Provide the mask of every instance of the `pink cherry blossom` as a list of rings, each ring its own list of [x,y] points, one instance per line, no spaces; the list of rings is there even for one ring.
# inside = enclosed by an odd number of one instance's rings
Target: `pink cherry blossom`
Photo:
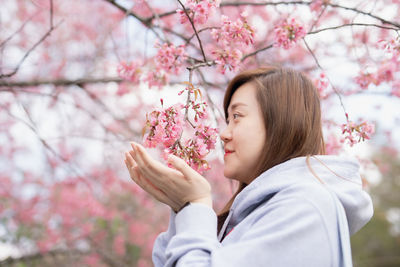
[[[288,19],[283,21],[279,24],[275,26],[275,41],[274,46],[281,47],[285,48],[283,49],[288,49],[292,47],[296,44],[298,40],[302,38],[306,35],[306,31],[302,25],[293,18],[292,19]]]
[[[342,130],[342,134],[345,136],[341,139],[341,143],[347,141],[350,145],[351,146],[362,141],[365,141],[365,139],[370,139],[371,135],[374,134],[375,130],[375,126],[374,124],[363,121],[362,122],[357,124],[351,121],[346,122],[348,123],[341,125]]]
[[[158,145],[162,145],[164,147],[168,147],[174,144],[182,132],[183,122],[182,104],[177,104],[164,110],[155,110],[151,112],[147,119],[146,126],[149,130],[149,133],[146,135],[144,143],[145,146],[150,148]]]
[[[191,19],[192,19],[193,23],[198,24],[205,24],[216,8],[219,7],[220,1],[221,0],[188,0],[186,3],[186,11]],[[183,9],[178,9],[177,12],[180,16],[180,22],[181,24],[188,23],[188,17]]]
[[[215,41],[221,45],[221,47],[226,47],[230,45],[240,46],[248,46],[254,43],[254,29],[248,24],[247,19],[247,15],[244,11],[236,21],[232,21],[226,16],[221,16],[222,26],[218,29],[214,29],[210,32]]]
[[[360,87],[360,88],[364,90],[368,88],[370,84],[376,84],[377,82],[377,78],[375,74],[367,72],[363,72],[362,70],[359,75],[355,77],[355,81]]]
[[[215,61],[218,65],[217,66],[218,71],[223,74],[224,74],[227,69],[231,71],[236,70],[240,64],[241,63],[241,59],[243,55],[240,49],[234,48],[229,47],[229,48],[217,50],[213,51],[212,54],[215,59]]]
[[[376,85],[378,85],[382,82],[389,82],[393,80],[394,79],[394,75],[397,71],[397,64],[396,64],[392,61],[388,61],[390,62],[386,62],[380,65],[376,75],[377,79]]]
[[[133,62],[127,63],[123,61],[121,61],[117,69],[117,71],[120,77],[124,79],[132,82],[135,83],[139,82],[141,72],[140,65],[140,64]]]
[[[175,74],[179,74],[183,65],[184,60],[188,57],[185,51],[185,46],[183,45],[176,46],[172,44],[165,43],[161,45],[157,42],[156,42],[155,46],[158,50],[156,57],[157,68],[161,69],[169,73]]]
[[[217,68],[220,73],[224,74],[227,69],[231,71],[236,70],[241,61],[243,55],[243,51],[250,47],[254,44],[254,29],[247,23],[247,14],[244,11],[236,21],[231,21],[228,17],[223,15],[221,18],[222,24],[220,28],[211,30],[211,34],[213,38],[218,44],[217,48],[214,48],[211,53],[217,64]]]
[[[169,75],[163,71],[161,71],[158,69],[151,69],[153,70],[149,70],[142,80],[145,82],[147,82],[149,87],[156,87],[160,89],[164,86],[169,82]]]
[[[324,73],[320,73],[319,78],[320,79],[316,79],[314,82],[318,91],[319,95],[321,99],[324,99],[328,97],[328,93],[327,91],[329,84],[329,82],[325,74]]]
[[[215,145],[218,133],[218,130],[209,126],[205,126],[204,124],[199,124],[196,129],[196,131],[195,136],[196,136],[205,144],[207,149],[210,150],[215,148]]]
[[[330,155],[334,155],[339,153],[338,152],[342,149],[342,146],[338,139],[334,135],[330,134],[325,140],[325,146],[326,154]]]
[[[379,41],[378,44],[378,48],[384,49],[386,52],[392,55],[392,57],[397,58],[400,56],[400,37],[395,37],[397,38],[390,39],[389,41],[383,40]]]

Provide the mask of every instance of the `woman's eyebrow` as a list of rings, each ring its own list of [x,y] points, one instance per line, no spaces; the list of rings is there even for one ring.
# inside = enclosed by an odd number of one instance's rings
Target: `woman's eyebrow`
[[[228,109],[228,110],[232,110],[231,111],[235,109],[239,106],[248,106],[247,104],[240,102],[239,102],[232,104]]]

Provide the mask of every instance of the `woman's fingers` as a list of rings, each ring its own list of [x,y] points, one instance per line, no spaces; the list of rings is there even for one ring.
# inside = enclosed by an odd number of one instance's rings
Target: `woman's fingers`
[[[139,168],[142,174],[150,180],[156,185],[162,189],[168,188],[170,186],[166,186],[166,183],[174,183],[179,177],[183,178],[183,174],[176,170],[170,168],[151,158],[151,156],[146,152],[144,148],[137,144],[131,144],[134,151],[130,151],[138,165]]]
[[[141,174],[136,163],[129,153],[124,154],[126,155],[125,163],[129,171],[131,179],[139,186],[145,191],[151,195],[159,201],[168,205],[176,209],[176,208],[179,204],[168,198],[166,194],[156,186],[149,180],[143,176]]]

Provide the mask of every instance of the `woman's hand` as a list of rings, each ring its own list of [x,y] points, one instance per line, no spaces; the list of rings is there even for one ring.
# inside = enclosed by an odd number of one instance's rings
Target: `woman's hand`
[[[132,150],[126,153],[125,163],[129,171],[132,180],[140,186],[144,190],[160,201],[170,206],[175,212],[180,210],[186,202],[206,204],[212,208],[211,187],[207,180],[189,166],[181,159],[172,155],[169,156],[168,161],[175,169],[170,168],[150,157],[150,156],[140,144],[131,143]]]

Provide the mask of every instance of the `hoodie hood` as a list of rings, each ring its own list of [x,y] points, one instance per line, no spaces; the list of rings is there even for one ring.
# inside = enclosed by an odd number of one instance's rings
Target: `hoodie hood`
[[[236,197],[230,210],[229,225],[235,225],[245,218],[255,207],[264,202],[283,189],[295,183],[311,181],[318,181],[321,185],[326,187],[337,196],[345,211],[348,223],[350,234],[354,234],[368,222],[372,216],[373,212],[372,202],[369,194],[364,191],[362,187],[362,180],[359,173],[360,165],[356,159],[348,157],[341,157],[328,155],[309,156],[307,165],[307,157],[298,157],[277,165],[263,173],[243,189]]]

